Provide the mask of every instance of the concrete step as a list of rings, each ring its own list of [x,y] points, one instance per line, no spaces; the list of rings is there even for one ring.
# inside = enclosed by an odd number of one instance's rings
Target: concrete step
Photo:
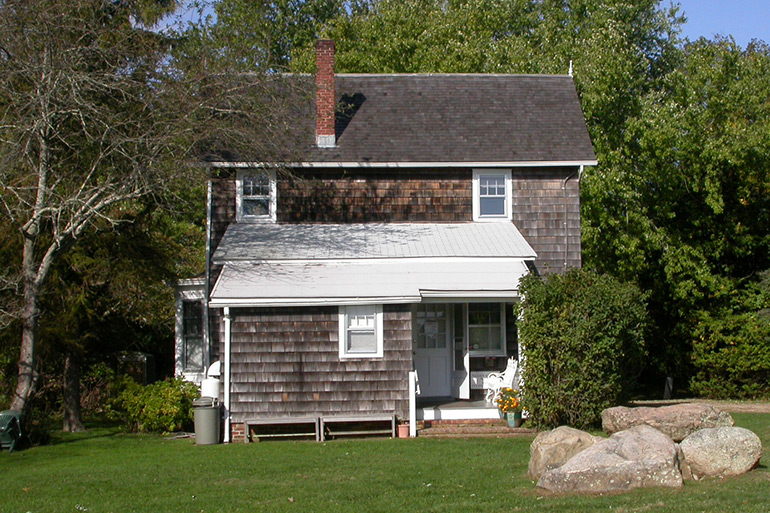
[[[456,422],[434,421],[426,424],[423,428],[418,430],[418,436],[423,437],[449,438],[466,437],[498,437],[521,436],[531,436],[536,434],[537,430],[523,427],[519,428],[510,428],[505,421],[477,422]]]

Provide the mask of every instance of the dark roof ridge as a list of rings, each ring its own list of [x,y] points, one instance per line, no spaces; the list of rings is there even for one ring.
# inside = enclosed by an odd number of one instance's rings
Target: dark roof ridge
[[[574,78],[568,74],[522,74],[500,73],[336,73],[335,76],[340,77],[370,77],[374,78],[387,77],[441,77],[446,76],[469,77],[510,77],[533,78]]]

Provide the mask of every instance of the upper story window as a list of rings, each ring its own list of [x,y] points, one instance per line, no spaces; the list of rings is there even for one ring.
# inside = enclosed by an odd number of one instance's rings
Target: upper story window
[[[339,338],[340,342],[339,353],[340,358],[381,358],[383,354],[383,332],[382,305],[363,305],[359,306],[339,306]]]
[[[512,217],[512,179],[510,170],[473,170],[473,221],[510,221]]]
[[[238,170],[237,177],[236,205],[238,222],[275,222],[276,218],[277,192],[275,171],[256,169]]]

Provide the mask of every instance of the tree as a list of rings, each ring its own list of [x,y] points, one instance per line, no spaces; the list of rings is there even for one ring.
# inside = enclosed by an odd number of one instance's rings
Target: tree
[[[742,289],[753,282],[760,271],[770,267],[770,238],[766,229],[770,220],[770,176],[766,167],[770,153],[770,100],[770,53],[765,45],[756,42],[743,51],[730,40],[701,40],[685,45],[680,64],[664,76],[659,87],[639,98],[640,113],[629,121],[622,150],[614,154],[610,162],[585,178],[584,244],[587,261],[597,268],[636,283],[650,292],[650,313],[656,320],[653,339],[659,341],[651,350],[653,374],[661,382],[661,374],[675,376],[686,382],[692,370],[688,362],[694,342],[700,342],[701,332],[695,331],[698,317],[724,309]]]
[[[0,4],[0,210],[16,235],[6,246],[18,245],[20,255],[11,259],[21,296],[17,315],[22,324],[17,386],[10,408],[24,411],[35,385],[41,301],[54,267],[87,233],[110,228],[127,221],[140,202],[168,200],[167,209],[180,199],[174,193],[202,180],[202,170],[188,162],[205,156],[220,158],[224,150],[254,159],[267,159],[271,151],[277,151],[278,131],[286,130],[283,92],[262,73],[236,74],[229,61],[218,62],[206,49],[177,33],[172,39],[144,29],[162,14],[175,8],[172,0],[11,0]]]

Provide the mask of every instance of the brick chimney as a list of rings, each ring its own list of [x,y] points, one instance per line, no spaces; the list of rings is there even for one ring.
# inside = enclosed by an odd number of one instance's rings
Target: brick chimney
[[[335,124],[335,77],[334,73],[335,51],[335,42],[331,40],[318,40],[316,46],[316,59],[317,63],[316,80],[317,95],[316,100],[316,145],[321,148],[331,148],[336,145]]]

